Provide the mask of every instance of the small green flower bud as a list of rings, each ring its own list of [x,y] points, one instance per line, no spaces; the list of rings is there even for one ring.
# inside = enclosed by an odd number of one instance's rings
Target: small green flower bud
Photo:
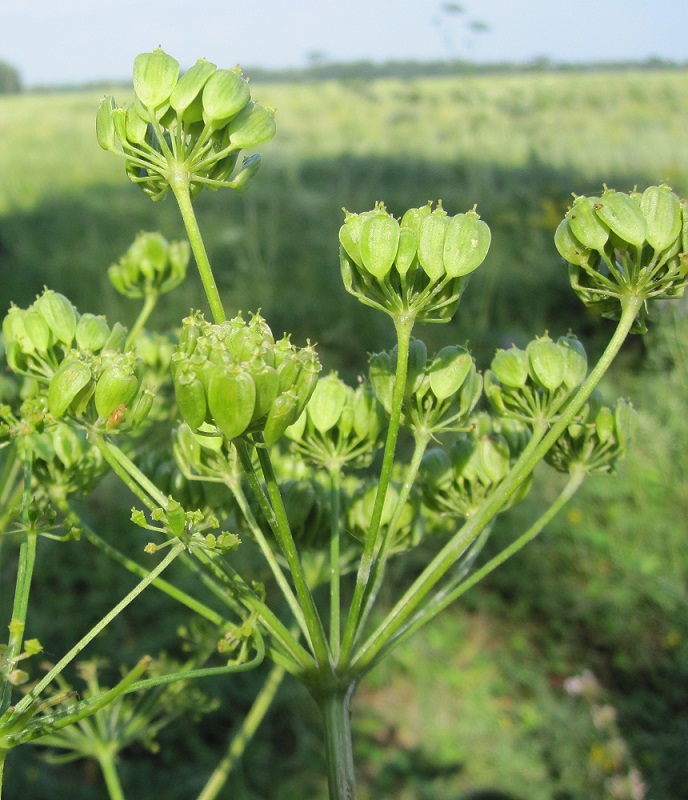
[[[647,222],[647,241],[656,251],[660,252],[670,247],[678,238],[681,232],[681,209],[679,197],[666,185],[648,187],[643,193],[640,202],[640,208]]]
[[[199,121],[203,116],[193,117],[187,116],[187,111],[200,95],[209,79],[215,72],[216,66],[205,59],[199,59],[179,80],[174,87],[169,99],[170,105],[177,113],[183,119],[187,122]]]
[[[397,254],[400,233],[397,221],[390,215],[382,212],[366,219],[363,224],[360,234],[360,254],[364,268],[379,280],[384,279],[391,269]]]
[[[635,246],[642,246],[646,238],[647,232],[647,223],[639,206],[629,195],[621,192],[607,191],[600,198],[595,210],[598,218],[610,228],[622,241]]]
[[[107,420],[113,412],[121,405],[126,406],[139,389],[140,382],[133,365],[127,357],[120,359],[114,359],[111,364],[106,367],[97,381],[95,392],[95,402],[96,410],[100,418]]]
[[[438,281],[445,275],[444,258],[444,248],[449,222],[446,213],[439,204],[422,222],[419,233],[418,250],[418,257],[421,267],[432,281]]]
[[[82,362],[76,359],[68,358],[63,361],[55,372],[50,382],[48,390],[48,406],[51,413],[56,419],[63,416],[80,394],[89,392],[92,388],[92,374],[90,368]]]
[[[224,367],[216,367],[212,369],[208,385],[207,400],[209,408],[215,423],[225,436],[230,440],[241,436],[247,429],[253,418],[256,396],[255,384],[250,374],[244,369],[236,365]]]
[[[485,260],[491,241],[491,233],[489,228],[473,210],[465,214],[459,214],[450,219],[444,243],[443,260],[446,274],[452,277],[459,277],[473,272]]]
[[[580,196],[575,198],[572,208],[566,214],[573,236],[587,249],[602,251],[609,238],[609,226],[600,219],[596,212],[601,198]]]
[[[308,418],[320,433],[325,433],[337,424],[347,400],[347,386],[333,373],[318,380],[307,407]]]
[[[90,313],[83,313],[79,319],[75,331],[76,344],[79,349],[96,353],[102,350],[110,335],[110,329],[104,317],[95,315]]]
[[[38,310],[48,324],[53,335],[56,340],[67,347],[71,347],[75,334],[77,322],[77,312],[73,305],[66,297],[51,290],[47,290],[34,302],[34,308]]]
[[[469,373],[473,364],[472,356],[465,348],[456,346],[446,346],[439,351],[429,367],[429,381],[431,390],[438,400],[444,400],[455,394],[461,387]]]
[[[141,54],[136,57],[134,62],[133,81],[135,94],[143,105],[152,111],[156,110],[167,103],[177,82],[179,74],[179,62],[159,48],[152,52]]]
[[[203,89],[202,99],[203,109],[203,118],[206,123],[216,128],[223,127],[231,118],[236,116],[247,104],[250,100],[250,91],[247,81],[242,77],[241,70],[237,69],[221,69],[214,72],[207,80]]]
[[[244,107],[226,126],[226,135],[231,145],[236,148],[245,149],[255,147],[273,138],[276,132],[275,114],[273,110],[249,101]]]
[[[531,374],[535,381],[550,391],[554,391],[563,383],[566,363],[565,355],[559,347],[547,337],[543,337],[534,340],[529,343],[526,349]]]
[[[514,388],[520,388],[525,386],[529,375],[528,364],[528,357],[525,351],[513,346],[508,350],[498,350],[495,355],[491,363],[491,369],[498,381],[506,386]]]

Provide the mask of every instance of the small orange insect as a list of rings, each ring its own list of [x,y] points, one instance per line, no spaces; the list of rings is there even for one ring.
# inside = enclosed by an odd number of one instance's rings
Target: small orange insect
[[[106,423],[106,430],[109,431],[119,426],[125,417],[127,409],[125,404],[121,403],[112,411]]]

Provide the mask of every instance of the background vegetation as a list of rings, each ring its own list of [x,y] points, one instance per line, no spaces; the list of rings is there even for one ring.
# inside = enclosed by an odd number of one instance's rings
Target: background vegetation
[[[683,303],[657,311],[651,341],[631,340],[604,390],[629,396],[642,413],[635,446],[618,479],[594,479],[545,535],[404,648],[362,688],[355,707],[364,798],[454,800],[491,787],[521,800],[581,800],[604,796],[603,781],[629,763],[639,767],[652,800],[680,800],[688,780],[688,559],[686,547],[688,422],[684,411],[688,387],[688,320]],[[569,290],[551,236],[574,193],[598,191],[603,181],[621,190],[667,180],[680,195],[688,195],[688,97],[685,70],[630,70],[360,79],[252,83],[254,98],[277,109],[278,137],[263,149],[263,170],[246,196],[200,196],[198,211],[229,312],[260,308],[276,332],[293,331],[295,343],[315,340],[325,367],[350,378],[363,369],[365,354],[393,342],[387,321],[347,297],[339,281],[337,237],[343,207],[360,212],[382,199],[395,214],[438,197],[451,214],[476,206],[493,231],[493,249],[471,284],[455,322],[421,331],[431,350],[466,340],[484,368],[495,349],[549,330],[552,337],[574,329],[594,355],[610,328],[588,314]],[[109,287],[105,268],[122,254],[138,231],[159,229],[172,240],[183,232],[172,202],[154,205],[126,180],[120,163],[97,148],[93,117],[103,91],[0,96],[0,305],[30,303],[45,284],[68,295],[79,308],[131,323],[136,313]],[[287,683],[234,781],[232,798],[299,798],[323,795],[316,711]],[[30,632],[56,653],[104,605],[123,577],[79,543],[56,546],[38,582]],[[160,754],[134,750],[123,775],[135,800],[151,785],[173,799],[194,796],[228,736],[226,714],[210,713],[198,728],[182,722],[162,733]],[[178,612],[153,594],[94,647],[116,665],[149,650],[178,648]],[[10,762],[7,793],[37,800],[69,793],[77,800],[104,796],[90,765],[51,766],[25,755]],[[95,524],[136,554],[144,543],[127,522],[129,499],[107,480],[86,510]],[[592,669],[618,716],[614,738],[594,724],[590,703],[565,691],[565,680]],[[503,518],[494,537],[507,537],[555,491],[557,478],[543,471],[528,502]],[[249,675],[203,688],[240,712],[246,709],[261,676]],[[165,298],[156,323],[170,327],[203,300],[193,275],[182,292]],[[4,613],[14,576],[1,572],[0,601]]]

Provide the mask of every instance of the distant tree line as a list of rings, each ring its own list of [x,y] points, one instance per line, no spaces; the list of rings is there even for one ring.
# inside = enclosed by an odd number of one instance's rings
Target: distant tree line
[[[5,94],[15,94],[19,92],[21,88],[21,84],[19,74],[17,70],[4,62],[0,61],[0,95]]]
[[[345,63],[326,62],[322,60],[302,68],[284,69],[245,68],[245,72],[255,81],[274,82],[301,82],[335,80],[366,80],[390,78],[401,78],[440,77],[462,75],[481,75],[532,72],[578,72],[607,71],[684,69],[688,67],[688,63],[656,58],[639,61],[572,63],[556,62],[543,57],[524,63],[503,62],[479,63],[462,60],[414,61],[390,61],[379,63],[364,61]]]

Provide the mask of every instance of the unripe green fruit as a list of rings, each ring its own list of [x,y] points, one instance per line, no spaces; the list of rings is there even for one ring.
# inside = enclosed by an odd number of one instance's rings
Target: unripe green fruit
[[[205,59],[199,59],[179,80],[172,91],[169,100],[171,106],[186,122],[197,121],[188,118],[186,112],[200,94],[211,76],[215,73],[216,66]]]
[[[412,339],[409,345],[406,386],[405,396],[408,397],[415,393],[419,388],[424,376],[427,365],[427,348],[424,342],[420,339]],[[396,357],[396,346],[392,354]]]
[[[509,468],[509,449],[506,440],[500,435],[485,435],[479,439],[477,447],[482,475],[486,479],[485,482],[495,484],[502,480],[507,473]]]
[[[139,380],[132,365],[125,363],[119,363],[115,362],[104,370],[97,382],[95,392],[95,402],[96,410],[100,418],[107,420],[114,411],[121,405],[126,406],[136,393],[139,387]]]
[[[491,241],[491,235],[489,227],[478,216],[474,211],[466,214],[459,214],[453,217],[449,223],[444,244],[443,257],[444,268],[447,275],[451,277],[459,277],[473,272],[485,260]]]
[[[272,446],[287,430],[291,426],[296,422],[295,417],[298,412],[299,405],[297,396],[295,392],[292,390],[278,396],[273,403],[268,414],[264,429],[264,438],[265,442],[268,446]],[[303,422],[302,431],[306,421],[306,415],[303,413],[299,419]]]
[[[399,241],[395,263],[396,269],[400,275],[406,275],[412,265],[417,254],[418,244],[418,237],[415,231],[408,227],[401,227],[399,231]]]
[[[48,324],[53,335],[56,340],[67,347],[71,347],[74,338],[77,322],[77,312],[72,304],[66,297],[51,290],[47,290],[34,302],[34,309],[38,310]]]
[[[452,462],[448,454],[442,448],[436,448],[426,451],[422,458],[420,468],[420,473],[423,480],[430,488],[435,490],[452,484],[453,478]]]
[[[609,227],[622,241],[635,246],[640,246],[644,243],[647,233],[647,223],[639,206],[630,196],[621,192],[609,192],[603,194],[596,207],[596,213],[599,219]]]
[[[106,321],[103,317],[88,313],[83,313],[78,321],[75,332],[76,344],[79,349],[96,353],[102,350],[110,335],[110,329]]]
[[[243,160],[241,169],[236,176],[230,183],[231,188],[236,192],[241,193],[247,189],[251,181],[258,171],[261,164],[261,158],[260,154],[256,153]],[[217,180],[226,180],[233,171],[238,156],[238,152],[232,156],[231,155],[219,162],[211,177]]]
[[[249,363],[249,371],[254,381],[256,390],[256,395],[255,406],[252,421],[256,421],[266,415],[271,408],[278,394],[279,386],[279,377],[277,371],[272,367],[261,361],[254,363]]]
[[[557,340],[557,345],[564,354],[565,363],[564,370],[564,382],[567,387],[571,389],[578,387],[583,383],[587,374],[587,355],[581,342],[574,336],[568,335]]]
[[[178,79],[179,71],[179,63],[159,48],[152,52],[138,55],[134,62],[133,82],[135,94],[143,105],[152,110],[157,109],[167,103]]]
[[[643,193],[640,202],[640,208],[647,222],[647,241],[657,252],[661,252],[672,245],[681,234],[681,207],[679,198],[666,185],[648,187]]]
[[[601,198],[580,196],[575,199],[572,207],[566,214],[572,234],[585,248],[602,251],[609,238],[609,227],[598,217],[596,210]]]
[[[98,143],[105,151],[114,151],[116,148],[116,132],[114,120],[115,102],[113,96],[107,96],[100,102],[96,117],[96,135]]]
[[[276,126],[273,111],[258,104],[249,101],[243,108],[226,126],[226,133],[229,142],[234,148],[245,149],[252,148],[269,140],[275,136]]]
[[[383,353],[372,354],[369,361],[369,376],[375,394],[377,398],[386,411],[390,413],[391,409],[395,370],[388,352],[381,352]]]
[[[400,234],[398,222],[388,214],[378,214],[365,220],[360,233],[360,253],[364,268],[379,280],[384,279],[391,269],[396,257]]]
[[[529,343],[526,349],[531,373],[536,382],[550,391],[556,390],[564,381],[565,357],[560,348],[548,338],[540,338]]]
[[[320,433],[325,433],[337,424],[339,420],[347,400],[347,387],[335,374],[331,374],[319,380],[308,403],[307,410],[309,420]]]
[[[214,72],[207,80],[204,86],[202,96],[203,118],[206,123],[219,128],[234,117],[246,106],[250,99],[250,90],[247,82],[242,76],[240,71],[223,69]]]
[[[23,319],[24,326],[26,333],[36,350],[40,353],[45,353],[51,345],[52,341],[52,335],[50,327],[42,315],[37,311],[30,308],[25,313]]]
[[[470,371],[473,363],[472,358],[466,348],[454,346],[446,346],[439,351],[429,368],[429,381],[431,390],[437,399],[441,401],[450,397],[458,392]]]
[[[209,408],[216,425],[229,440],[233,439],[244,434],[253,417],[255,407],[256,391],[253,379],[249,373],[240,367],[234,365],[223,368],[214,368],[211,373],[208,385],[207,399]]]
[[[182,417],[192,431],[197,429],[206,419],[207,413],[207,403],[203,383],[191,369],[174,376],[174,388],[176,401]]]
[[[437,207],[429,216],[424,219],[421,225],[418,244],[418,258],[422,268],[432,281],[439,281],[445,275],[444,260],[444,247],[449,221],[448,217],[441,207]]]
[[[48,406],[51,413],[54,417],[59,418],[63,416],[67,410],[80,394],[89,387],[92,382],[92,374],[90,368],[82,362],[76,359],[65,359],[60,365],[51,379],[48,390]]]
[[[528,377],[528,358],[526,352],[513,346],[508,350],[498,350],[491,363],[491,370],[501,384],[514,388],[520,388],[526,385]]]
[[[590,250],[586,247],[576,238],[571,229],[569,219],[565,217],[559,224],[555,232],[554,239],[555,247],[563,258],[568,262],[577,266],[581,266],[587,263],[590,255]]]

